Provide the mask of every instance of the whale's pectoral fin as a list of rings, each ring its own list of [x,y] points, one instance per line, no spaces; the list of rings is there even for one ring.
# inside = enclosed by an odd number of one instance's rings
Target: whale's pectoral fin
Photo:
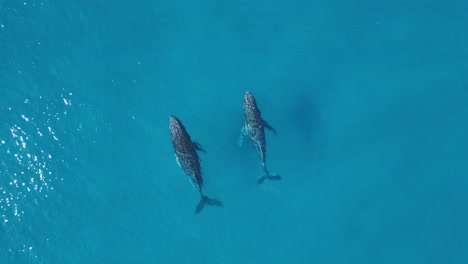
[[[276,130],[264,120],[262,118],[263,124],[263,126],[268,129],[270,130],[275,134],[276,134]]]
[[[241,147],[243,142],[243,140],[246,134],[246,130],[245,127],[242,127],[240,135],[238,139],[238,146]]]
[[[199,143],[195,142],[193,142],[193,144],[196,150],[201,151],[206,153],[206,152]]]

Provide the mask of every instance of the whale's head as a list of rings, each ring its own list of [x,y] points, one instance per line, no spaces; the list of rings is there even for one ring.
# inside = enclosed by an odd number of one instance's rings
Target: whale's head
[[[176,116],[172,115],[170,117],[169,128],[172,135],[173,136],[180,133],[181,130],[183,130],[183,126],[181,122]]]
[[[169,118],[169,124],[173,125],[178,124],[180,124],[180,122],[178,118],[174,115],[171,115]]]
[[[172,115],[170,117],[170,127],[177,126],[181,125],[180,124],[180,121],[176,116]]]
[[[244,98],[244,106],[252,106],[256,105],[256,101],[253,95],[248,91],[246,93],[245,91]]]

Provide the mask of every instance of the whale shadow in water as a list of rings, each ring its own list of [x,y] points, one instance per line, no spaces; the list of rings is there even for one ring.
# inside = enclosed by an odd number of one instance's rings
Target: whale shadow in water
[[[313,151],[319,147],[324,129],[324,123],[318,104],[318,100],[320,100],[318,93],[304,89],[300,89],[290,97],[292,101],[290,102],[289,109],[285,109],[283,118],[289,125],[289,133],[291,137],[291,141],[299,147],[302,148],[306,148],[308,152]]]
[[[278,124],[272,124],[279,133],[275,136],[269,136],[267,140],[275,144],[274,148],[271,148],[275,153],[270,152],[269,166],[271,171],[280,173],[283,179],[296,188],[302,188],[303,185],[315,186],[326,168],[324,161],[324,152],[327,138],[326,125],[321,112],[321,101],[320,93],[306,88],[301,89],[296,88],[290,91],[291,94],[284,96],[283,100],[275,111],[278,116],[275,119]]]

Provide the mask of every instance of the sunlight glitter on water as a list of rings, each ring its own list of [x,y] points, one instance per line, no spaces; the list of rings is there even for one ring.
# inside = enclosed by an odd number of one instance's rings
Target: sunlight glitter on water
[[[53,190],[52,183],[54,179],[54,172],[49,164],[53,164],[54,160],[51,151],[58,148],[64,149],[54,128],[66,112],[62,107],[52,102],[44,103],[45,97],[39,96],[39,102],[29,99],[24,100],[24,105],[32,105],[35,103],[43,104],[44,111],[38,111],[39,116],[34,117],[34,112],[18,114],[18,123],[9,125],[9,135],[3,135],[0,143],[0,151],[6,154],[2,163],[0,163],[0,173],[2,173],[0,180],[0,221],[7,223],[14,219],[20,220],[23,216],[25,207],[30,206],[33,199],[36,204],[38,197],[48,198],[48,191]],[[71,106],[71,98],[64,98],[62,94],[61,98],[66,107]],[[7,109],[13,113],[17,110],[10,107]],[[46,144],[42,139],[50,141]],[[48,131],[45,134],[41,131]],[[63,179],[55,177],[58,180]]]

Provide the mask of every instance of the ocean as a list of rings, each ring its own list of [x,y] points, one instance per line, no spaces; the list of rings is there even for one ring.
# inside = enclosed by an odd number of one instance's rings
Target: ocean
[[[443,1],[326,1],[322,0],[262,1],[209,1],[0,0],[0,263],[250,263],[254,264],[273,263],[468,263],[468,1]],[[169,116],[178,116],[194,141],[199,142],[208,153],[200,153],[206,195],[222,200],[224,207],[207,207],[199,214],[193,214],[200,195],[176,163],[169,130]],[[243,95],[248,90],[255,96],[264,119],[277,130],[277,135],[266,131],[268,169],[282,176],[282,180],[255,184],[262,171],[258,156],[248,140],[240,147],[236,144],[243,124]]]

